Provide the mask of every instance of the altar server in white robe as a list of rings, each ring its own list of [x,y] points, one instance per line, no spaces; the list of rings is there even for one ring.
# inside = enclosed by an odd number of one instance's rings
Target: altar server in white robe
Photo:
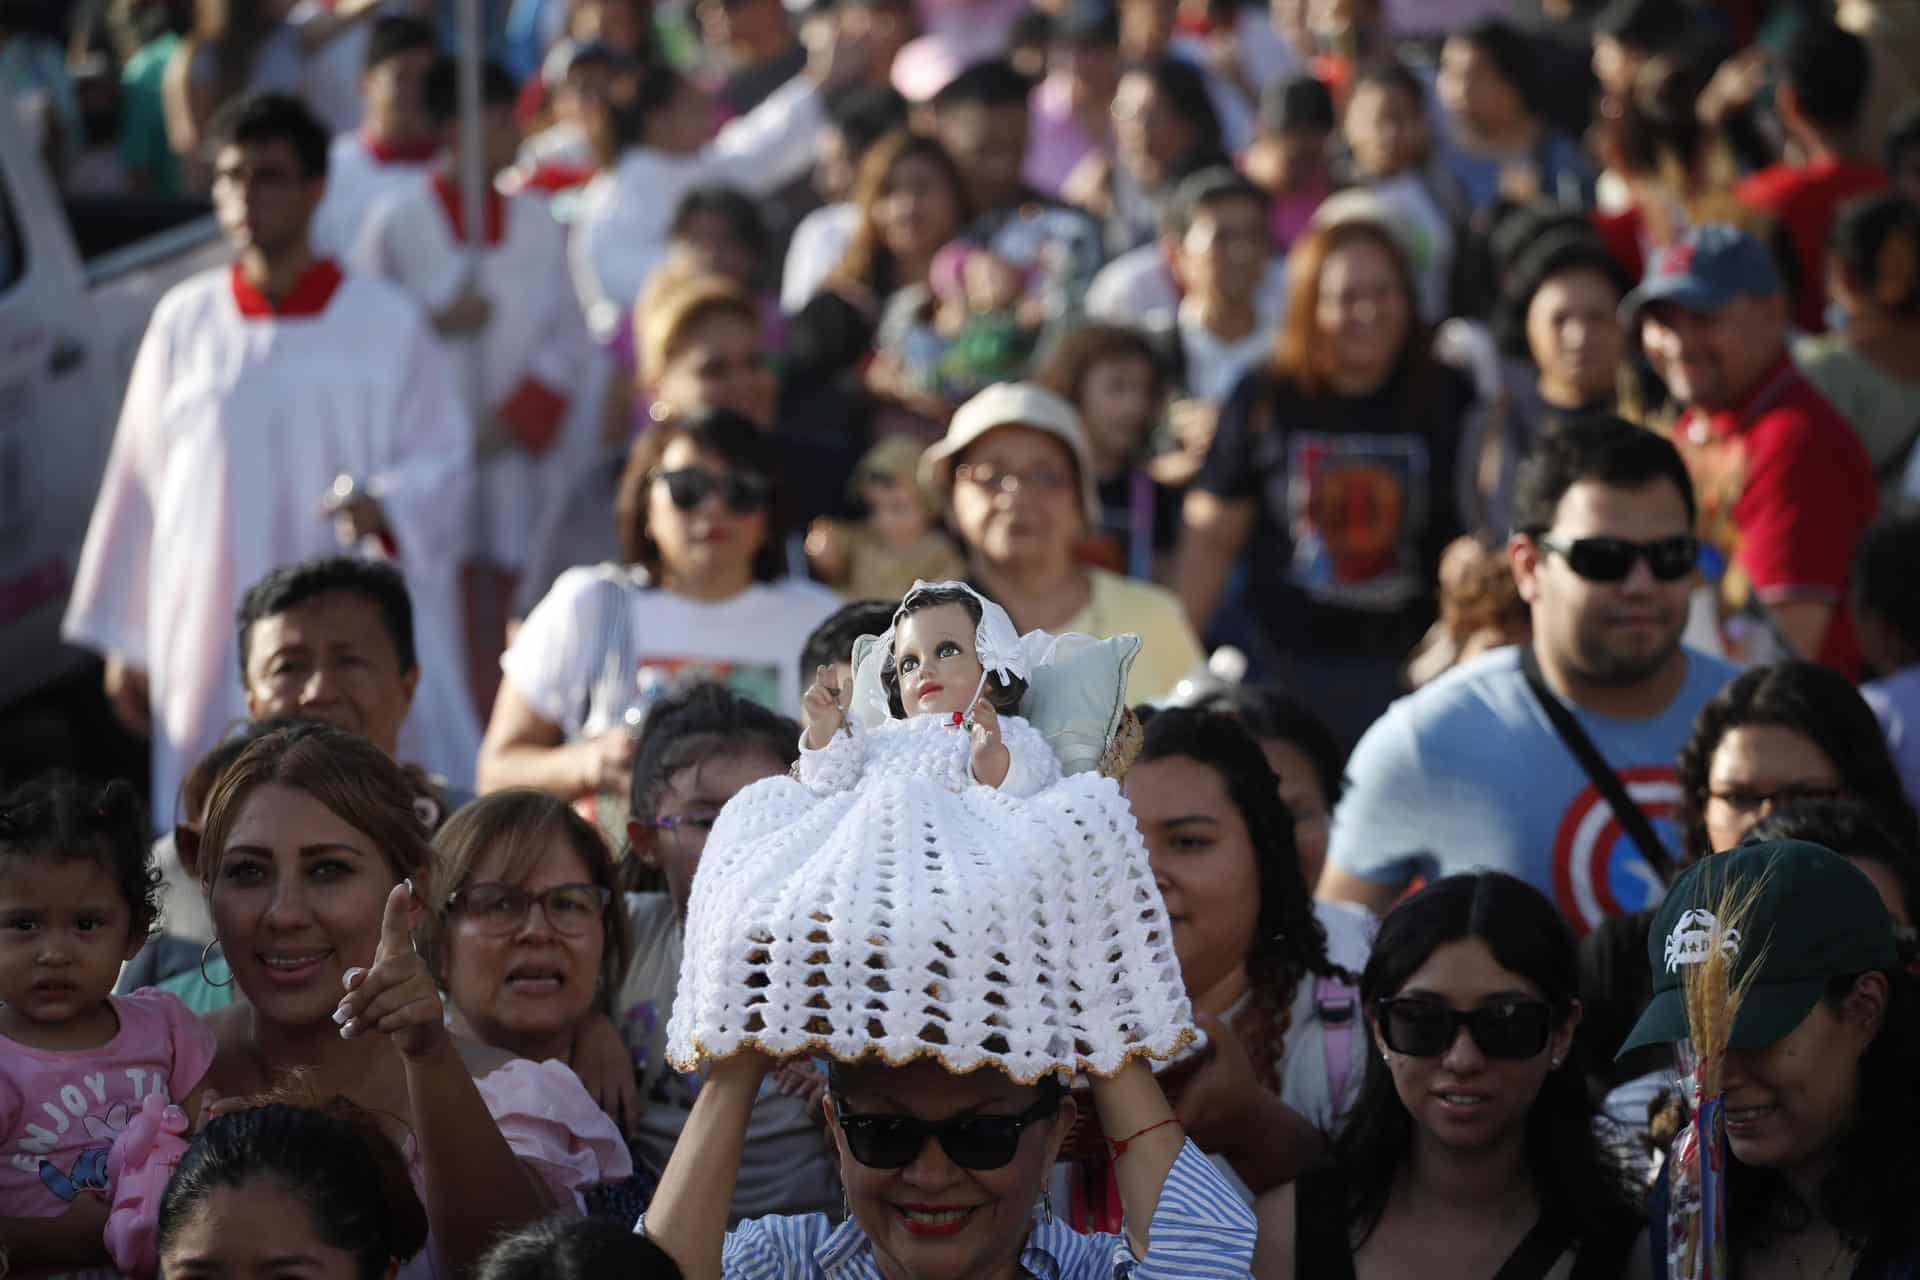
[[[216,214],[239,259],[181,283],[160,300],[141,345],[84,546],[63,630],[70,640],[106,656],[106,691],[123,723],[152,735],[154,813],[161,826],[171,821],[182,773],[247,713],[234,623],[245,589],[275,567],[338,551],[341,539],[384,547],[405,573],[414,599],[421,682],[400,739],[400,754],[463,787],[470,784],[480,734],[457,641],[453,570],[462,549],[474,436],[445,357],[417,304],[385,281],[343,272],[307,246],[307,226],[325,185],[327,134],[302,103],[281,94],[232,103],[214,128]]]
[[[667,253],[670,228],[682,196],[696,186],[724,184],[756,197],[769,196],[805,174],[813,165],[813,136],[825,122],[823,92],[863,73],[868,47],[837,35],[814,47],[807,67],[752,110],[711,133],[712,104],[696,83],[663,66],[649,66],[640,77],[636,97],[626,110],[633,139],[612,167],[599,174],[582,190],[574,220],[572,255],[575,283],[592,332],[603,341],[611,336]]]
[[[506,194],[493,184],[484,193],[483,244],[476,267],[459,185],[458,65],[443,56],[427,78],[426,105],[446,146],[446,160],[431,177],[377,202],[349,262],[353,269],[380,275],[409,292],[433,318],[476,427],[478,485],[467,559],[509,576],[524,565],[532,532],[597,452],[608,360],[591,341],[567,275],[566,236],[544,197],[532,193]],[[512,112],[517,90],[506,70],[489,62],[483,71],[483,163],[494,184],[512,168],[522,139]]]
[[[314,252],[344,260],[354,247],[372,209],[382,196],[411,188],[434,171],[441,144],[424,105],[425,80],[438,55],[434,26],[415,17],[389,15],[376,19],[369,34],[365,68],[359,85],[365,109],[359,129],[335,137],[330,148],[327,191],[313,218],[309,236]]]

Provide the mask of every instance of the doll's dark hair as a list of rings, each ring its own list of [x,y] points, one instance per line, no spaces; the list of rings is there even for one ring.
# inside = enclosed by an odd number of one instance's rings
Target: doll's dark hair
[[[65,775],[53,774],[21,785],[0,800],[0,861],[15,859],[93,862],[109,875],[130,910],[130,938],[146,938],[158,917],[161,873],[153,861],[150,837],[141,801],[133,787],[121,779],[99,788]]]
[[[984,612],[979,597],[959,585],[935,584],[912,589],[902,600],[891,621],[895,632],[910,616],[928,609],[959,604],[978,627]],[[988,674],[983,695],[991,706],[1000,714],[1018,714],[1029,683],[1021,677]],[[896,718],[906,719],[893,652],[890,648],[881,658],[880,679],[887,696],[890,715]]]

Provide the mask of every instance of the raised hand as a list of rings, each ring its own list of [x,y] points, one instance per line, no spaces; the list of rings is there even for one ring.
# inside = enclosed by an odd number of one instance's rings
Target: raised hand
[[[417,911],[411,879],[394,886],[386,901],[379,941],[371,969],[351,968],[342,980],[347,992],[333,1015],[343,1038],[352,1039],[371,1031],[389,1035],[400,1052],[408,1058],[424,1057],[446,1037],[440,993],[425,963],[414,948],[411,933]]]
[[[996,787],[1005,781],[1011,765],[1011,756],[1002,741],[998,712],[983,695],[974,704],[969,716],[971,727],[970,767],[974,777],[980,782]]]
[[[825,665],[816,666],[815,682],[803,693],[803,716],[806,727],[806,745],[813,750],[821,750],[829,744],[833,736],[845,722],[842,710],[841,695],[834,673]]]

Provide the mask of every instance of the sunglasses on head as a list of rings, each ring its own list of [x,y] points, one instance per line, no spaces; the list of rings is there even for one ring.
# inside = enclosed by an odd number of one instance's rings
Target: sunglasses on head
[[[862,1115],[846,1113],[842,1100],[835,1098],[836,1116],[851,1155],[865,1166],[882,1169],[899,1169],[913,1162],[930,1138],[937,1139],[946,1156],[959,1168],[979,1171],[1003,1168],[1015,1157],[1024,1130],[1057,1114],[1059,1097],[1047,1097],[1022,1112],[1012,1116],[970,1115],[935,1123],[899,1115]]]
[[[1552,1006],[1543,1001],[1524,999],[1499,1000],[1464,1012],[1426,997],[1399,997],[1379,999],[1375,1006],[1376,1024],[1389,1050],[1411,1057],[1432,1058],[1446,1055],[1464,1026],[1483,1055],[1492,1059],[1528,1059],[1545,1051],[1553,1028]]]
[[[733,471],[721,476],[697,466],[659,473],[657,477],[667,485],[669,496],[676,507],[688,511],[696,509],[711,495],[717,492],[726,506],[737,513],[749,513],[765,510],[770,500],[770,482],[762,475],[749,471]]]
[[[1565,541],[1539,536],[1535,540],[1543,549],[1563,557],[1576,574],[1585,579],[1603,582],[1618,582],[1628,577],[1637,561],[1644,557],[1654,577],[1662,581],[1678,580],[1693,571],[1699,560],[1699,541],[1691,535],[1679,535],[1646,543],[1611,537],[1591,537]]]

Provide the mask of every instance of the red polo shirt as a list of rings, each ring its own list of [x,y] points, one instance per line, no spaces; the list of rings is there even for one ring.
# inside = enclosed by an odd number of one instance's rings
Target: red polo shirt
[[[1876,513],[1879,498],[1872,467],[1855,431],[1782,354],[1740,408],[1708,414],[1690,410],[1677,426],[1676,436],[1694,474],[1704,536],[1721,550],[1729,564],[1722,583],[1724,603],[1745,606],[1749,594],[1763,604],[1817,600],[1835,607],[1817,660],[1857,677],[1860,657],[1847,603],[1851,564],[1859,538]]]
[[[1856,197],[1886,189],[1889,180],[1877,164],[1846,162],[1828,158],[1803,166],[1776,164],[1754,173],[1737,185],[1734,194],[1742,203],[1766,213],[1782,225],[1790,243],[1798,276],[1794,296],[1793,319],[1797,326],[1810,333],[1824,332],[1827,289],[1825,241],[1838,208]]]

